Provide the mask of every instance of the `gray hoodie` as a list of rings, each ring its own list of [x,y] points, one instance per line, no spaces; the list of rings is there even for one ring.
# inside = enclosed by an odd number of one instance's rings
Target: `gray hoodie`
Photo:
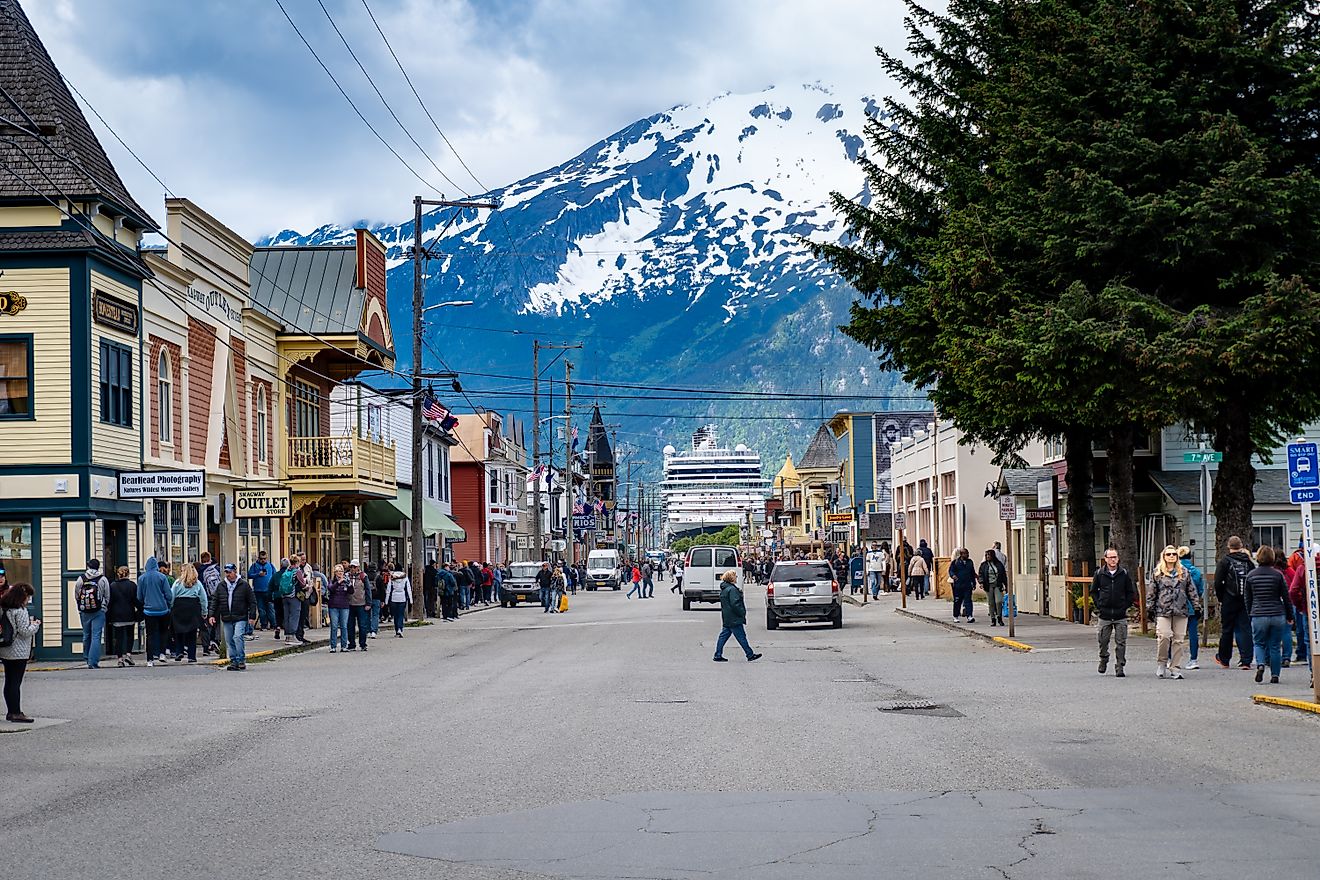
[[[90,582],[97,582],[97,592],[99,612],[104,612],[108,608],[109,600],[109,583],[102,570],[88,568],[78,579],[74,590],[76,596],[84,584]]]

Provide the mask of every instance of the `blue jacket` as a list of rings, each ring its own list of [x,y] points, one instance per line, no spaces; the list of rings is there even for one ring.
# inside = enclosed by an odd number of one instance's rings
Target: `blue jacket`
[[[1182,559],[1181,562],[1183,566],[1189,573],[1193,583],[1199,595],[1203,597],[1205,594],[1205,588],[1203,575],[1200,569],[1186,559]],[[1197,612],[1193,604],[1189,599],[1188,606],[1188,617],[1192,616]]]
[[[273,564],[267,561],[264,565],[256,561],[252,564],[247,575],[247,579],[254,592],[258,593],[269,592],[275,572]]]
[[[143,572],[137,582],[137,598],[145,616],[156,617],[168,615],[173,599],[173,594],[168,580],[160,573],[156,558],[152,556],[147,561]]]
[[[948,572],[953,581],[954,588],[970,590],[975,587],[977,579],[977,572],[974,564],[970,559],[964,559],[960,557],[954,559],[950,564]]]

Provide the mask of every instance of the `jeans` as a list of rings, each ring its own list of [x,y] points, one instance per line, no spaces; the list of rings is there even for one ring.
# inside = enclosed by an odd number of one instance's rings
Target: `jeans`
[[[222,621],[225,644],[230,666],[245,666],[245,641],[244,637],[247,631],[248,622],[245,618],[237,621]]]
[[[643,586],[642,597],[654,597],[654,581],[649,577],[643,579]]]
[[[330,625],[330,635],[329,644],[332,649],[337,646],[343,649],[347,649],[349,642],[347,633],[350,608],[338,608],[330,607],[329,611]]]
[[[540,601],[543,607],[543,613],[549,612],[551,608],[551,601],[553,592],[552,588],[544,587],[540,589]]]
[[[644,597],[644,590],[642,582],[640,580],[633,583],[625,598],[631,598],[635,592],[639,594],[639,598]]]
[[[931,578],[929,574],[926,575],[922,576],[922,587],[918,598],[924,598],[930,594]]]
[[[1181,668],[1183,664],[1183,655],[1185,651],[1188,626],[1188,616],[1159,616],[1156,620],[1157,646],[1157,663],[1170,665],[1175,668]]]
[[[1191,660],[1195,662],[1198,658],[1199,648],[1199,620],[1194,616],[1189,616],[1188,621],[1188,635],[1189,655]]]
[[[1245,665],[1249,664],[1252,642],[1250,617],[1246,612],[1243,600],[1239,597],[1228,597],[1221,605],[1221,636],[1218,651],[1218,659],[1225,665],[1231,664],[1234,639],[1236,639],[1239,655],[1239,663]]]
[[[732,634],[744,651],[749,660],[754,654],[748,642],[743,623],[732,626],[725,626],[721,631],[718,637],[714,655],[717,658],[722,657],[723,648]]]
[[[1110,653],[1109,646],[1112,635],[1116,665],[1116,669],[1121,670],[1125,666],[1126,658],[1126,648],[1128,633],[1128,622],[1125,618],[1120,620],[1100,620],[1098,633],[1099,649],[1099,658],[1102,664],[1108,663]]]
[[[953,603],[953,618],[965,617],[973,617],[972,589],[969,587],[955,587],[953,591],[954,600]]]
[[[300,634],[300,623],[302,611],[302,602],[294,596],[286,596],[282,599],[286,641]]]
[[[3,693],[6,705],[7,714],[14,715],[22,714],[21,705],[21,686],[28,662],[25,658],[16,660],[3,659],[4,678]]]
[[[258,619],[259,626],[266,628],[275,628],[276,622],[274,604],[269,591],[255,593],[259,618]]]
[[[112,641],[112,652],[118,657],[124,657],[131,654],[135,636],[136,625],[132,624],[125,625],[115,625],[111,627]]]
[[[194,661],[196,657],[197,629],[174,633],[177,654],[180,655],[186,654],[190,661]]]
[[[145,621],[147,637],[147,660],[153,660],[163,655],[163,645],[169,626],[168,616],[163,615],[159,616],[147,616]]]
[[[882,586],[883,573],[879,571],[871,571],[867,573],[867,580],[869,584],[869,589],[873,598],[877,598]]]
[[[82,626],[83,649],[88,668],[98,668],[102,651],[106,613],[104,609],[94,612],[79,612]]]
[[[370,625],[370,632],[378,635],[380,626],[382,604],[381,600],[376,599],[372,599],[369,615]]]
[[[460,608],[466,610],[471,606],[471,591],[469,585],[460,585],[459,589],[460,593]]]
[[[1287,625],[1285,615],[1251,617],[1251,624],[1254,643],[1254,659],[1257,666],[1269,665],[1271,677],[1277,677],[1280,673],[1282,655],[1282,643],[1283,633]]]
[[[1294,616],[1296,631],[1296,661],[1308,661],[1310,657],[1310,646],[1308,634],[1309,623],[1306,612],[1294,610]]]
[[[395,602],[390,602],[393,622],[396,634],[402,634],[404,627],[407,603],[403,602]]]
[[[355,624],[356,622],[358,648],[362,651],[366,651],[366,644],[370,623],[370,609],[365,605],[349,608],[348,629],[348,638],[350,649],[353,645]]]

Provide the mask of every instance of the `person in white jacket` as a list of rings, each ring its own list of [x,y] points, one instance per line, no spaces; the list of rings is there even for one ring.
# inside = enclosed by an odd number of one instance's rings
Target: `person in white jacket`
[[[386,600],[391,608],[394,624],[396,637],[402,639],[407,609],[412,601],[412,587],[409,579],[401,567],[396,565],[386,590]]]

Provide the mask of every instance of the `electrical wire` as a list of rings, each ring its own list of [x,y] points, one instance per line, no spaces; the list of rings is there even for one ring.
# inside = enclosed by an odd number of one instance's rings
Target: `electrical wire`
[[[376,29],[399,68],[417,101],[437,132],[463,168],[484,192],[491,192],[491,188],[487,187],[470,169],[459,153],[439,126],[420,96],[409,75],[377,20],[366,0],[362,0],[362,4]]]
[[[162,188],[169,197],[177,197],[165,183],[125,141],[83,94],[77,89],[75,85],[60,73],[61,79],[77,96],[82,102],[96,117],[115,139]]]

